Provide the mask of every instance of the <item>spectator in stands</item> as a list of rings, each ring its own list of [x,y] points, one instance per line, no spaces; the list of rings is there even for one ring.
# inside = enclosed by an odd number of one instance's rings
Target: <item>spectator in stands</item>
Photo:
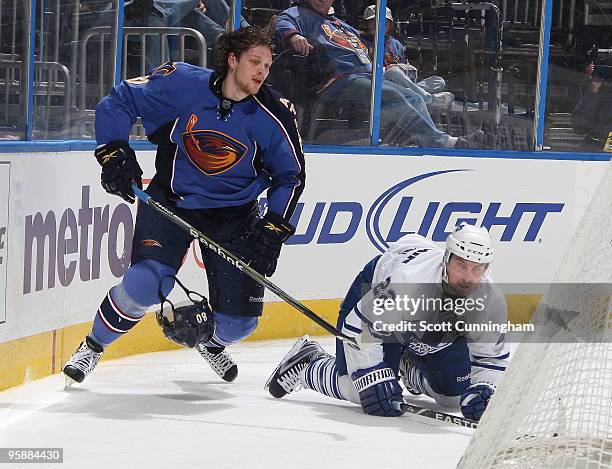
[[[126,0],[124,6],[124,26],[147,26],[151,25],[158,26],[165,26],[167,22],[158,20],[166,18],[170,12],[168,11],[155,0]],[[80,25],[82,29],[89,29],[96,26],[109,26],[114,19],[116,3],[108,0],[81,0],[79,5],[80,19]]]
[[[225,0],[158,0],[163,4],[171,11],[169,19],[169,26],[178,27],[186,27],[194,29],[198,31],[204,36],[209,52],[208,63],[214,63],[214,57],[211,55],[214,53],[216,40],[225,31],[228,24],[230,9]],[[241,18],[240,28],[249,26],[245,19]],[[175,45],[171,43],[171,50],[176,49]]]
[[[589,87],[572,112],[572,126],[577,133],[585,135],[585,142],[581,145],[580,150],[585,151],[602,151],[605,144],[612,130],[612,89],[601,70],[595,67],[592,73]]]
[[[355,26],[359,25],[363,16],[364,9],[373,2],[370,0],[344,0],[334,2],[334,8],[336,12],[336,15],[348,23]],[[387,8],[391,9],[392,12],[396,10],[396,1],[392,0],[387,0]],[[339,3],[342,4],[342,12],[344,16],[340,15]],[[402,5],[410,3],[405,0],[400,2]]]
[[[407,88],[420,96],[425,103],[443,107],[447,107],[454,101],[454,95],[449,92],[445,92],[446,86],[444,79],[438,76],[431,76],[416,83],[418,71],[416,67],[409,64],[405,53],[405,46],[392,35],[393,27],[393,17],[390,9],[386,7],[386,25],[384,59],[385,70],[383,75],[385,79]],[[374,38],[376,26],[376,5],[370,5],[365,10],[363,16],[365,23],[366,31],[360,36],[370,51],[370,56],[373,57],[374,49]]]
[[[345,5],[345,0],[334,0],[332,4],[333,14],[339,18],[344,19],[342,20],[347,21],[348,11]],[[303,0],[292,0],[290,5],[298,5]],[[353,7],[357,0],[351,0],[349,3],[347,0],[347,5]],[[277,3],[286,3],[282,0]],[[282,7],[283,10],[287,7]]]
[[[156,0],[130,0],[125,2],[124,11],[124,27],[160,27],[167,26],[169,16],[171,11],[163,7]],[[99,26],[109,26],[113,23],[115,18],[116,2],[110,2],[106,0],[80,0],[80,29],[85,30]],[[159,65],[161,61],[161,37],[154,35],[147,35],[145,43],[146,48],[145,65],[145,70],[149,70]],[[128,45],[128,51],[139,50],[140,41],[131,36]],[[131,67],[128,63],[128,77],[138,73],[138,67]]]
[[[219,35],[225,32],[229,17],[230,8],[225,0],[130,0],[125,2],[125,17],[124,26],[170,27],[188,27],[200,32],[204,36],[208,50],[214,52],[214,46]],[[113,18],[115,5],[107,0],[82,0],[81,6],[89,11],[98,11],[96,22],[95,26],[104,25],[110,25]],[[168,58],[161,56],[162,37],[154,35],[146,35],[146,51],[145,70],[151,70]],[[177,46],[175,38],[169,36],[170,59],[174,60],[178,58],[176,54]],[[241,26],[245,28],[249,24],[242,18]],[[213,58],[209,52],[208,63],[212,63]]]
[[[153,12],[157,12],[157,16],[164,17],[166,12],[153,0],[129,0],[124,3],[124,10],[125,20],[128,22],[135,20],[146,18]]]
[[[595,65],[600,63],[600,59],[598,52],[599,49],[608,49],[612,48],[612,25],[607,26],[587,24],[582,25],[578,24],[575,28],[574,38],[575,42],[575,55],[576,67],[580,70],[584,70],[586,74],[590,76],[593,72]]]
[[[322,82],[314,84],[320,99],[325,98],[332,105],[341,106],[345,104],[356,103],[364,109],[369,108],[372,82],[372,66],[367,47],[363,43],[357,30],[329,13],[333,0],[307,0],[303,3],[286,10],[278,16],[276,28],[276,41],[284,47],[290,47],[302,55],[317,54],[323,73]],[[439,130],[433,122],[421,97],[401,86],[386,80],[382,83],[381,106],[381,115],[382,141],[388,144],[430,146],[434,147],[459,148],[481,147],[485,136],[481,130],[464,137],[453,137]]]
[[[162,27],[167,26],[168,21],[171,11],[164,7],[154,0],[134,0],[125,2],[125,17],[124,26],[129,27]],[[145,39],[145,70],[151,70],[159,65],[163,60],[162,55],[162,37],[155,35],[147,35]],[[136,38],[128,36],[128,40],[140,45],[140,40]],[[135,47],[134,43],[131,47]]]
[[[333,5],[334,10],[335,8],[335,14],[339,17],[343,19],[345,19],[347,15],[347,10],[345,6],[345,0],[334,0]]]

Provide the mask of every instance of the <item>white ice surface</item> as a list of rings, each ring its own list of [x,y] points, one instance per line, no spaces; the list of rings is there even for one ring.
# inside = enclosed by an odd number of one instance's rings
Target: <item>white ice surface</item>
[[[148,468],[345,468],[454,468],[468,443],[472,430],[447,425],[428,419],[408,415],[398,418],[383,418],[364,415],[358,406],[326,397],[309,390],[303,390],[279,400],[272,398],[262,389],[267,377],[295,340],[280,340],[240,344],[230,349],[239,366],[237,382],[227,383],[220,380],[196,352],[192,350],[152,353],[101,363],[85,382],[64,392],[62,376],[56,375],[0,393],[0,447],[64,447],[64,464],[12,464],[6,468]],[[320,341],[328,350],[333,351],[333,341],[327,338]]]

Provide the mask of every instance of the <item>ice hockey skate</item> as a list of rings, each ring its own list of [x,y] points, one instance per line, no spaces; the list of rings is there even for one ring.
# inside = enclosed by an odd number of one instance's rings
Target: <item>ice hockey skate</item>
[[[200,342],[196,347],[201,356],[205,359],[218,376],[222,378],[224,381],[233,382],[236,378],[238,374],[238,369],[236,364],[229,353],[225,351],[225,348],[217,348],[207,347]]]
[[[281,398],[290,393],[299,390],[302,386],[300,378],[300,374],[306,367],[311,362],[315,359],[330,355],[317,343],[310,340],[307,334],[297,341],[281,361],[265,384],[265,388],[274,398]]]
[[[66,375],[65,384],[65,390],[75,383],[81,383],[89,373],[91,373],[102,356],[103,350],[101,346],[88,336],[84,340],[73,354],[64,367],[62,372]]]

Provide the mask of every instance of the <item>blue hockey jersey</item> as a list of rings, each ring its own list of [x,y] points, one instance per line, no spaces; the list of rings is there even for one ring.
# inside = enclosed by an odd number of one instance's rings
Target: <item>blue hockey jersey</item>
[[[305,179],[304,157],[292,104],[264,84],[256,95],[234,102],[226,116],[222,116],[219,111],[222,81],[212,71],[183,63],[169,62],[159,67],[148,76],[125,81],[114,87],[110,94],[101,100],[96,109],[96,138],[98,145],[119,140],[128,140],[130,129],[140,116],[150,141],[159,145],[156,162],[157,176],[174,196],[177,206],[188,209],[213,208],[242,205],[255,200],[267,188],[268,209],[289,221],[304,187]]]

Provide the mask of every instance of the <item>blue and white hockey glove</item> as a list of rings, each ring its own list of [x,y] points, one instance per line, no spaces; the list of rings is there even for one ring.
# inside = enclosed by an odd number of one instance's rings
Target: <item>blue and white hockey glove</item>
[[[462,414],[467,418],[478,422],[485,410],[491,397],[495,390],[495,386],[488,383],[480,383],[478,384],[472,385],[461,395],[460,402]]]
[[[265,276],[270,276],[274,273],[283,243],[295,232],[295,228],[287,222],[280,216],[269,211],[264,217],[256,222],[251,229],[248,241],[249,253],[249,266]]]
[[[110,194],[117,195],[121,197],[129,203],[134,203],[135,197],[132,188],[132,183],[136,184],[139,188],[142,188],[142,182],[141,178],[143,173],[137,161],[135,153],[126,141],[113,141],[96,148],[94,154],[97,160],[102,167],[101,180],[102,187]]]
[[[394,417],[402,415],[404,411],[400,410],[400,405],[403,401],[402,390],[398,382],[392,369],[384,362],[376,366],[365,369],[358,370],[352,374],[353,383],[359,394],[362,407],[365,413],[372,415],[390,417]]]

